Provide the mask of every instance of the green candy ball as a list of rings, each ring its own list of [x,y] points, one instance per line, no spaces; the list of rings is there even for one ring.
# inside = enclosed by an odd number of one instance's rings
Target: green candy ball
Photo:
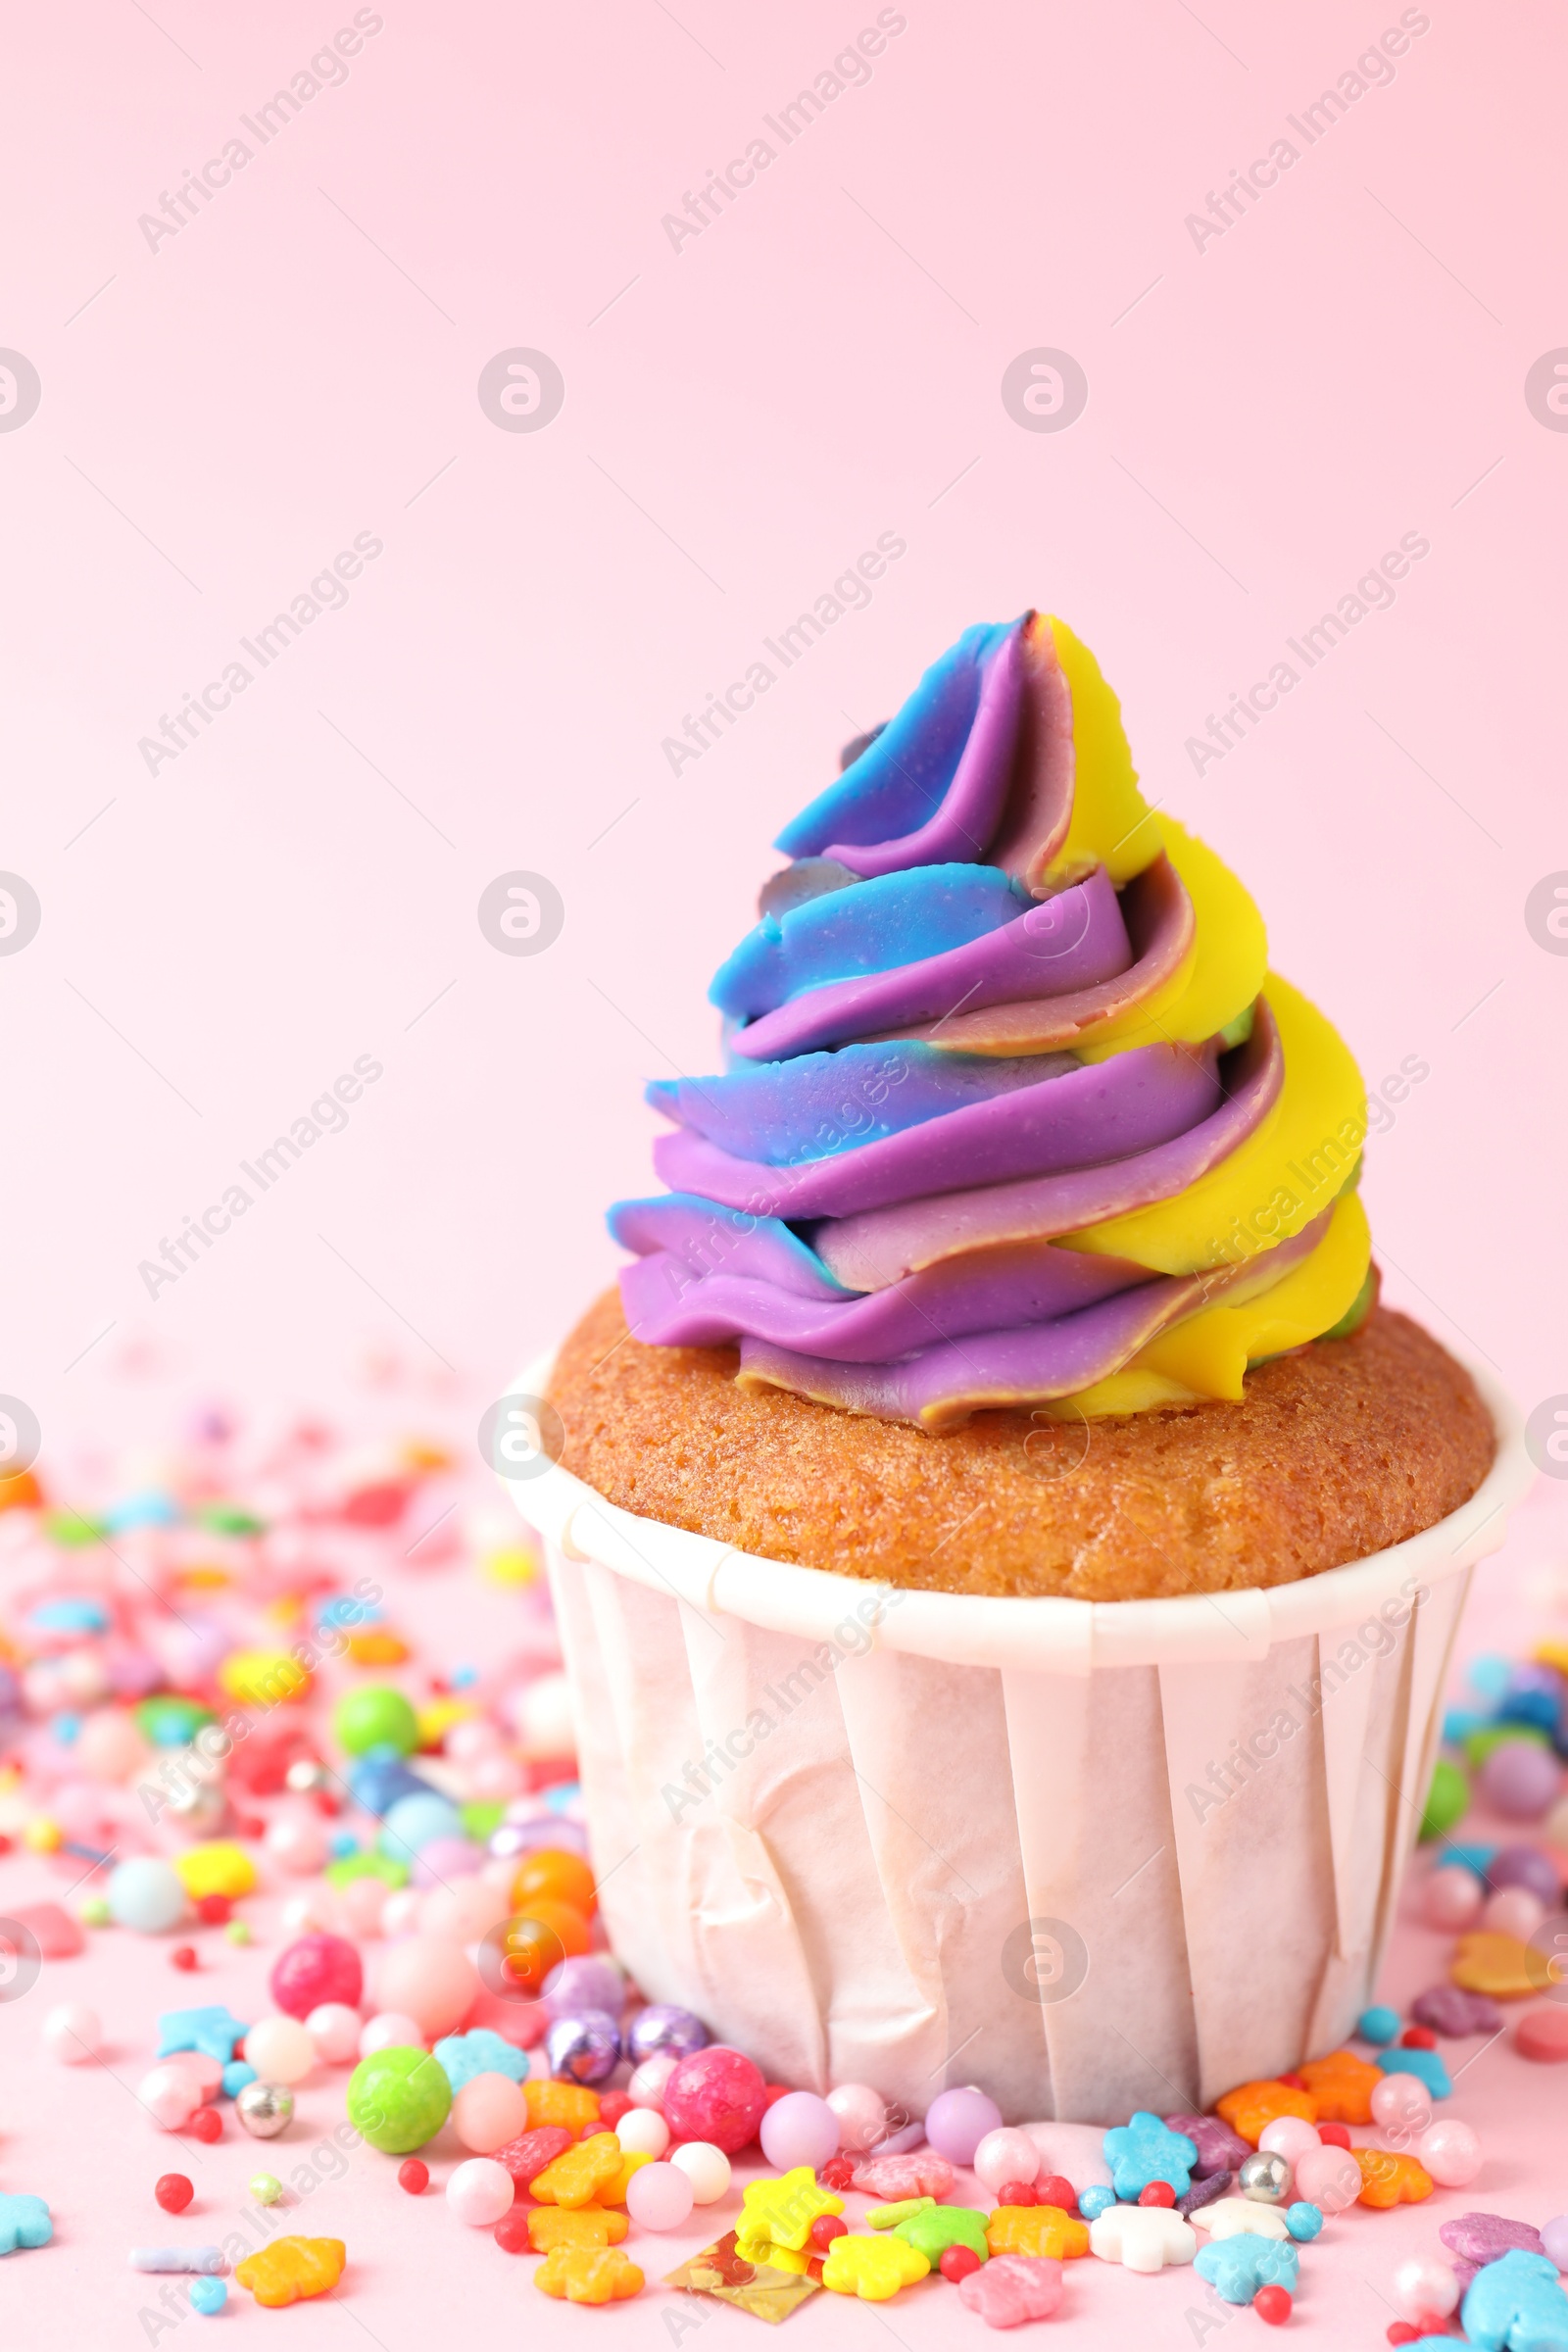
[[[447,2075],[433,2056],[419,2048],[393,2046],[364,2059],[353,2072],[347,2089],[348,2120],[369,2144],[384,2154],[405,2155],[422,2146],[438,2132],[450,2112],[453,2094]]]
[[[1470,1794],[1467,1779],[1460,1767],[1448,1758],[1440,1757],[1435,1766],[1418,1837],[1424,1842],[1443,1837],[1461,1820],[1468,1807]]]
[[[340,1701],[334,1713],[334,1731],[341,1748],[350,1755],[360,1755],[379,1747],[390,1748],[406,1756],[417,1746],[418,1735],[416,1711],[405,1695],[394,1688],[373,1686],[353,1690]]]

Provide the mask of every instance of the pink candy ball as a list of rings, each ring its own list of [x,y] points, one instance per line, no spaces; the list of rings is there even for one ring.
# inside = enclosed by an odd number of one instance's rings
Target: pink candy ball
[[[1432,2121],[1430,2094],[1418,2077],[1405,2073],[1389,2073],[1371,2090],[1370,2105],[1374,2122],[1386,2132],[1418,2132],[1425,2131]]]
[[[1363,2178],[1353,2156],[1347,2150],[1326,2144],[1305,2151],[1294,2166],[1296,2197],[1316,2205],[1327,2217],[1345,2211],[1359,2198]]]
[[[1422,1914],[1427,1925],[1442,1932],[1458,1934],[1470,1928],[1478,1918],[1485,1898],[1481,1883],[1472,1872],[1460,1865],[1448,1864],[1434,1870],[1426,1882],[1422,1894]]]
[[[417,2021],[408,2014],[394,2011],[381,2011],[369,2019],[361,2031],[358,2047],[359,2055],[362,2059],[387,2047],[416,2047],[422,2045],[425,2035]]]
[[[109,1709],[90,1715],[82,1725],[74,1746],[74,1761],[77,1769],[99,1783],[122,1782],[137,1772],[148,1757],[148,1745],[130,1716],[117,1709]]]
[[[445,2192],[449,2209],[458,2221],[472,2227],[489,2227],[498,2221],[511,2209],[515,2192],[513,2177],[502,2164],[481,2155],[459,2164],[450,2176]]]
[[[1396,2271],[1392,2283],[1395,2303],[1402,2318],[1413,2324],[1430,2319],[1444,2320],[1455,2310],[1459,2300],[1459,2284],[1451,2265],[1435,2255],[1423,2254],[1407,2258]]]
[[[1448,2187],[1465,2187],[1477,2177],[1483,2161],[1483,2149],[1479,2137],[1470,2126],[1455,2118],[1434,2122],[1421,2135],[1415,2147],[1416,2158],[1439,2184]]]
[[[166,2131],[179,2130],[203,2102],[199,2087],[187,2072],[167,2062],[154,2067],[142,2080],[137,2088],[137,2099],[153,2121]]]
[[[837,2119],[839,2127],[839,2147],[848,2153],[858,2154],[870,2149],[886,2135],[887,2126],[886,2102],[878,2091],[863,2083],[847,2083],[830,2089],[825,2102]]]
[[[245,2057],[263,2082],[292,2086],[307,2078],[317,2062],[317,2046],[302,2021],[286,2015],[266,2016],[248,2030],[245,2038]]]
[[[339,1936],[317,1933],[299,1938],[284,1949],[273,1966],[268,1984],[279,2011],[301,2020],[325,2003],[357,2008],[363,1993],[363,1968],[357,1947]]]
[[[264,1842],[269,1856],[283,1870],[301,1876],[310,1876],[321,1869],[330,1856],[329,1834],[323,1819],[313,1811],[300,1810],[279,1814],[267,1828]]]
[[[527,2130],[526,2102],[520,2084],[500,2073],[482,2073],[471,2078],[455,2095],[451,2112],[452,2126],[462,2145],[479,2155],[489,2155]]]
[[[1323,2144],[1314,2126],[1301,2118],[1294,2116],[1282,2116],[1269,2123],[1261,2132],[1258,2142],[1259,2152],[1280,2154],[1294,2168],[1302,2155]]]
[[[1546,1916],[1545,1907],[1537,1895],[1523,1886],[1507,1886],[1496,1891],[1486,1901],[1480,1919],[1481,1929],[1527,1942]]]
[[[627,2184],[626,2205],[629,2216],[640,2228],[661,2232],[678,2229],[691,2213],[694,2204],[693,2183],[681,2169],[669,2163],[656,2162],[634,2171]]]
[[[827,2100],[808,2091],[792,2091],[774,2102],[763,2115],[759,2135],[764,2158],[779,2173],[805,2165],[815,2171],[839,2150],[840,2140],[840,2117]]]
[[[635,2069],[627,2084],[627,2093],[635,2106],[645,2106],[662,2111],[664,2087],[679,2061],[673,2054],[661,2052],[646,2060]]]
[[[425,2035],[435,2038],[458,2030],[481,1988],[476,1969],[462,1948],[435,1936],[416,1934],[390,1945],[381,1953],[376,1980],[377,2006],[404,2011],[417,2021]]]
[[[70,2065],[82,2064],[96,2058],[102,2042],[102,2023],[94,2010],[81,2004],[63,2004],[50,2010],[43,2023],[43,2041],[50,2055],[59,2062]]]
[[[388,1889],[384,1882],[375,1876],[368,1875],[349,1882],[338,1890],[339,1905],[347,1925],[356,1936],[368,1938],[381,1934],[383,1916],[388,1897]]]
[[[1034,2141],[1022,2131],[1004,2127],[988,2132],[979,2142],[972,2159],[972,2170],[985,2187],[995,2193],[1007,2182],[1031,2183],[1038,2177],[1042,2155]]]
[[[357,2009],[344,2003],[328,2002],[316,2007],[305,2019],[306,2030],[310,2034],[319,2059],[328,2064],[350,2064],[358,2057],[362,2023]]]
[[[712,2043],[680,2059],[664,2083],[662,2109],[675,2138],[708,2140],[727,2154],[736,2153],[755,2137],[765,2107],[766,2088],[762,2076],[750,2059],[726,2045]]]

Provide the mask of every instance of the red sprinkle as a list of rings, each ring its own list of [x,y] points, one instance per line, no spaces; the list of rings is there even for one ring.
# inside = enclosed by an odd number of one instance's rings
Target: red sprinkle
[[[1293,2301],[1287,2289],[1277,2284],[1266,2284],[1258,2289],[1253,2299],[1253,2308],[1259,2318],[1271,2326],[1282,2326],[1292,2317]]]
[[[841,2192],[851,2187],[853,2180],[854,2165],[848,2157],[841,2153],[829,2158],[825,2164],[818,2168],[817,2177],[819,2184],[836,2192]]]
[[[204,1925],[220,1926],[228,1922],[232,1914],[232,1904],[230,1898],[220,1893],[209,1893],[198,1898],[195,1907],[199,1919]]]
[[[221,2119],[216,2108],[204,2105],[196,2110],[183,2129],[190,2135],[205,2143],[217,2142],[222,2135],[223,2128]]]
[[[154,2193],[157,2204],[165,2211],[173,2214],[181,2213],[191,2204],[194,2194],[193,2184],[187,2177],[173,2172],[160,2177],[155,2185]]]
[[[1299,2074],[1292,2072],[1279,2075],[1275,2080],[1284,2084],[1294,2089],[1305,2091],[1309,2087]]]
[[[1348,2128],[1339,2122],[1323,2122],[1316,2127],[1322,2144],[1336,2146],[1348,2150],[1351,2144]]]
[[[1140,2193],[1137,2201],[1140,2206],[1151,2207],[1173,2208],[1176,2201],[1176,2192],[1172,2184],[1163,2180],[1155,2180],[1149,2183]]]
[[[196,1969],[198,1965],[198,1956],[194,1946],[183,1944],[173,1948],[170,1954],[171,1964],[177,1969],[188,1972]]]
[[[764,2083],[763,2113],[780,2099],[789,2094],[789,2086],[775,2083]]]
[[[1033,2186],[1037,2204],[1057,2208],[1070,2216],[1077,2213],[1077,2194],[1071,2182],[1065,2177],[1047,2175],[1037,2180]]]
[[[502,2250],[511,2254],[524,2253],[533,2250],[528,2227],[528,2207],[514,2206],[495,2226],[493,2233],[495,2241]]]
[[[421,2195],[429,2183],[429,2169],[421,2159],[410,2157],[400,2165],[397,2175],[398,2185],[410,2195]]]
[[[1396,2321],[1390,2325],[1386,2332],[1388,2341],[1394,2345],[1402,2345],[1418,2340],[1418,2330],[1416,2327],[1403,2321]]]
[[[980,2259],[970,2246],[960,2243],[954,2243],[945,2248],[938,2263],[941,2274],[951,2283],[956,2284],[978,2270],[980,2266]]]
[[[612,2132],[631,2109],[634,2103],[624,2090],[613,2090],[601,2095],[600,2122],[605,2129]]]
[[[818,2252],[825,2253],[835,2239],[848,2233],[848,2226],[841,2217],[830,2214],[817,2215],[810,2225],[809,2234],[811,2243]]]
[[[1040,2201],[1037,2188],[1034,2184],[1013,2180],[1002,2184],[997,2191],[998,2206],[1033,2207]]]
[[[1436,2047],[1437,2037],[1434,2032],[1424,2026],[1414,2025],[1405,2029],[1399,2038],[1399,2046],[1409,2048],[1431,2049]]]

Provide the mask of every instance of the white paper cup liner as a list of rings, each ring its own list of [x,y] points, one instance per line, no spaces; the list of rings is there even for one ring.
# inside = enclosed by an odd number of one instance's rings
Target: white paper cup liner
[[[689,2006],[777,2082],[812,2088],[865,2081],[916,2118],[942,2088],[972,2082],[992,2093],[1006,2118],[1116,2123],[1137,2107],[1172,2114],[1338,2046],[1366,2003],[1429,1784],[1449,1649],[1475,1562],[1501,1544],[1506,1515],[1533,1478],[1514,1406],[1483,1369],[1468,1366],[1498,1429],[1498,1456],[1474,1497],[1428,1531],[1362,1561],[1270,1589],[1110,1604],[915,1592],[756,1557],[617,1508],[542,1456],[510,1483],[519,1509],[544,1539],[575,1713],[590,1843],[612,1944],[649,1999]],[[544,1395],[548,1361],[515,1383],[516,1395]]]

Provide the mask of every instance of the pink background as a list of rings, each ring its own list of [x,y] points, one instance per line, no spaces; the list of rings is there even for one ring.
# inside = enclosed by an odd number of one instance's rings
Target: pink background
[[[1567,442],[1527,410],[1525,371],[1568,334],[1558,103],[1568,39],[1556,11],[1430,10],[1430,27],[1310,150],[1288,126],[1400,13],[1333,0],[1297,19],[1233,4],[902,10],[906,28],[714,222],[674,251],[661,220],[877,18],[874,5],[760,10],[628,0],[607,11],[389,6],[349,66],[156,252],[137,222],[354,18],[351,7],[158,5],[31,12],[12,26],[0,186],[14,232],[1,335],[40,370],[38,414],[1,441],[4,863],[39,892],[43,928],[0,972],[10,1119],[0,1188],[9,1245],[0,1383],[56,1429],[95,1411],[114,1353],[153,1339],[164,1369],[239,1391],[328,1386],[381,1339],[494,1389],[612,1276],[602,1204],[650,1185],[645,1077],[713,1066],[709,973],[747,923],[774,831],[964,624],[1041,603],[1072,620],[1118,687],[1147,789],[1216,844],[1259,897],[1280,965],[1342,1024],[1374,1085],[1411,1055],[1431,1066],[1371,1152],[1366,1190],[1391,1295],[1496,1363],[1527,1407],[1568,1385],[1560,1227],[1567,965],[1526,933],[1526,893],[1568,860],[1557,761]],[[385,1067],[351,1116],[155,1303],[136,1268],[362,1054]],[[716,747],[673,776],[661,743],[885,531],[908,551]],[[1409,531],[1432,551],[1245,742],[1199,776],[1184,744]],[[149,775],[137,743],[363,531],[385,552],[192,746]],[[550,876],[566,906],[564,935],[536,958],[496,954],[475,921],[484,885],[515,867]],[[542,432],[499,431],[475,397],[480,368],[510,346],[543,348],[564,374],[565,406]],[[1065,348],[1088,373],[1088,410],[1064,432],[1022,431],[1002,406],[1004,368],[1036,346]],[[1302,156],[1227,232],[1197,251],[1186,216],[1283,134]]]

